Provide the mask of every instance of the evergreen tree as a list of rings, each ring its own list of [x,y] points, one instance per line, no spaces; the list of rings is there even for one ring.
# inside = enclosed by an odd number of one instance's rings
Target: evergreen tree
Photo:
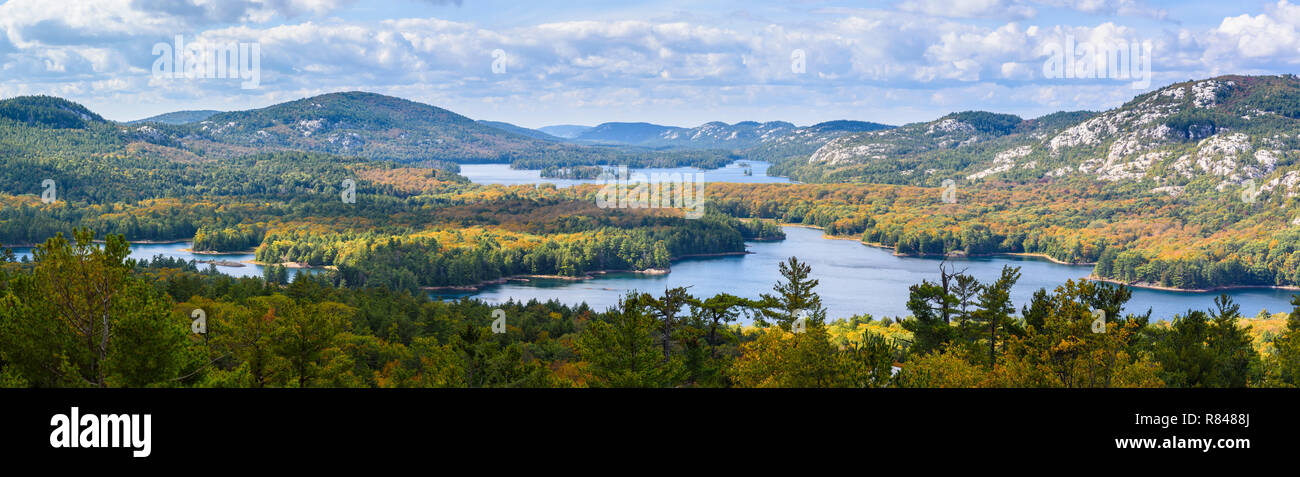
[[[759,303],[760,311],[755,321],[759,326],[770,326],[774,324],[787,331],[791,330],[794,322],[801,317],[805,317],[809,325],[813,323],[825,323],[826,311],[822,304],[820,296],[813,290],[820,282],[811,278],[811,267],[793,256],[779,265],[779,270],[785,281],[774,286],[775,294],[762,294]]]
[[[1269,357],[1268,383],[1273,386],[1288,387],[1300,387],[1300,294],[1292,297],[1291,303],[1294,307],[1288,317],[1285,331],[1273,341],[1274,351]]]
[[[608,312],[608,321],[591,321],[578,338],[577,347],[579,356],[590,365],[590,385],[598,387],[668,387],[676,384],[684,373],[680,359],[672,358],[665,363],[661,352],[656,347],[652,333],[658,328],[654,318],[647,314],[637,295],[629,295],[620,300],[619,307]]]
[[[998,280],[981,288],[977,310],[971,315],[972,326],[968,328],[970,342],[977,343],[981,340],[987,340],[986,344],[988,361],[985,363],[991,368],[996,365],[996,353],[1000,332],[1005,333],[1018,328],[1012,318],[1015,309],[1010,297],[1011,289],[1020,277],[1020,267],[1004,266]]]

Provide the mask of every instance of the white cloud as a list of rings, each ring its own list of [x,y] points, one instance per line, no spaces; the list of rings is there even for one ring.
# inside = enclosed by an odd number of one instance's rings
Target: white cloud
[[[1292,65],[1300,63],[1300,7],[1281,0],[1266,13],[1253,16],[1245,15],[1224,18],[1220,25],[1199,43],[1205,45],[1203,60],[1207,65],[1223,64],[1250,67],[1279,63]]]
[[[1132,0],[980,0],[960,2],[906,0],[895,10],[869,9],[821,10],[799,21],[765,20],[754,14],[723,19],[686,15],[485,25],[442,18],[342,19],[353,0],[12,0],[0,4],[0,94],[71,93],[90,99],[115,98],[125,105],[236,96],[238,101],[290,99],[315,92],[358,89],[401,94],[439,104],[479,108],[586,111],[656,114],[657,108],[769,111],[778,120],[782,111],[815,109],[840,114],[897,108],[919,115],[947,108],[1019,110],[1093,108],[1117,104],[1133,94],[1126,84],[1043,79],[1044,45],[1072,36],[1079,42],[1152,41],[1156,77],[1177,80],[1234,72],[1269,72],[1300,63],[1300,8],[1283,0],[1260,14],[1229,16],[1211,28],[1171,30],[1132,25],[1119,19],[1092,24],[1050,24],[1035,20],[1052,8],[1102,15],[1138,14],[1163,19],[1163,12]],[[150,78],[151,46],[179,34],[196,41],[260,42],[264,89],[245,93],[222,81],[161,81]],[[507,52],[507,72],[493,75],[491,66],[496,48]],[[805,53],[806,73],[792,71],[792,51]]]
[[[1019,0],[906,0],[898,5],[899,10],[936,16],[960,18],[1000,18],[1023,19],[1034,17],[1038,12],[1032,7]]]

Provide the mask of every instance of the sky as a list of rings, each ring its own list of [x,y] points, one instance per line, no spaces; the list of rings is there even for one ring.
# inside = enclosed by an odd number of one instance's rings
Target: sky
[[[63,97],[83,104],[107,118],[124,121],[185,109],[247,110],[328,92],[360,90],[392,95],[438,106],[477,119],[505,121],[527,127],[619,121],[642,121],[689,127],[711,121],[780,120],[804,125],[847,118],[893,124],[932,120],[954,111],[985,110],[1034,117],[1062,110],[1102,110],[1119,106],[1136,95],[1171,83],[1226,74],[1279,74],[1296,72],[1300,59],[1300,4],[1279,1],[1035,0],[743,1],[243,0],[0,0],[0,98],[39,94]],[[238,56],[260,73],[255,87],[237,78],[176,78],[161,74],[159,44],[173,46],[178,35],[187,43],[257,45],[258,61]],[[1048,66],[1063,63],[1066,44],[1137,46],[1130,59],[1147,58],[1149,69],[1108,68],[1100,78],[1079,78]],[[1139,80],[1139,70],[1151,73],[1149,84]]]

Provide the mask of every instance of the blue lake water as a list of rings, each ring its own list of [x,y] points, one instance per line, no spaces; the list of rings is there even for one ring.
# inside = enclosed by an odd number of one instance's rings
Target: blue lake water
[[[582,281],[542,279],[488,286],[476,293],[445,294],[445,298],[472,296],[489,302],[524,301],[535,298],[573,304],[585,302],[599,310],[616,305],[619,298],[630,290],[661,294],[665,288],[687,286],[695,296],[710,296],[723,292],[756,299],[760,293],[772,293],[772,286],[781,280],[777,264],[793,255],[812,266],[812,277],[820,281],[817,290],[832,319],[867,312],[877,317],[907,316],[908,287],[925,279],[937,280],[940,258],[897,257],[889,250],[866,246],[856,241],[824,239],[820,230],[785,226],[786,240],[774,242],[749,242],[747,255],[687,259],[673,264],[671,273],[660,275],[613,273]],[[1069,266],[1029,257],[980,257],[965,259],[950,259],[949,263],[984,282],[996,280],[1003,265],[1021,266],[1021,278],[1013,290],[1012,296],[1018,310],[1030,300],[1034,291],[1040,288],[1053,289],[1069,279],[1082,279],[1090,274],[1092,266]],[[1152,307],[1154,317],[1166,320],[1191,308],[1208,309],[1217,293],[1184,293],[1135,288],[1133,298],[1124,311],[1138,313]],[[1240,289],[1229,293],[1242,307],[1242,313],[1250,317],[1265,308],[1271,312],[1288,311],[1292,292],[1269,289]]]

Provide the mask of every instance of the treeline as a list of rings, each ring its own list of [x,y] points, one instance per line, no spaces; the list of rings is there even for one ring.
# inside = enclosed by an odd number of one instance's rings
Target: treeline
[[[1069,263],[1089,263],[1097,261],[1108,247],[1107,241],[1101,238],[1086,239],[1074,234],[1063,234],[1060,229],[1046,223],[1020,225],[1014,228],[1003,226],[998,231],[976,220],[954,220],[951,215],[927,215],[925,209],[908,207],[906,202],[927,200],[938,203],[937,197],[922,195],[933,190],[914,188],[893,188],[889,186],[811,185],[780,186],[766,191],[761,188],[742,188],[727,184],[710,188],[709,209],[735,217],[753,217],[821,227],[830,236],[857,236],[867,243],[894,248],[896,253],[908,255],[941,255],[956,252],[969,255],[981,255],[999,253],[1038,253]]]
[[[585,180],[596,179],[606,172],[607,168],[600,166],[576,166],[564,167],[550,166],[541,170],[540,175],[544,178],[570,179]],[[618,174],[614,170],[608,173],[612,176]]]
[[[1217,256],[1180,259],[1151,258],[1149,253],[1139,250],[1108,251],[1101,255],[1094,272],[1098,276],[1117,279],[1132,283],[1139,283],[1187,289],[1208,289],[1226,286],[1262,286],[1293,285],[1300,282],[1300,242],[1274,242],[1271,250],[1264,244],[1255,242],[1246,245],[1232,253]]]
[[[261,243],[266,231],[265,227],[252,224],[240,224],[233,226],[215,225],[204,225],[195,232],[193,242],[192,251],[229,252],[253,250]]]
[[[257,260],[268,263],[299,262],[313,266],[338,266],[337,283],[346,286],[381,286],[402,290],[413,290],[419,287],[471,285],[514,275],[548,275],[583,276],[593,271],[668,268],[673,259],[694,254],[744,252],[744,240],[777,233],[770,224],[750,223],[718,216],[710,216],[697,220],[676,219],[674,225],[628,228],[602,227],[581,232],[540,236],[497,230],[473,229],[433,230],[394,236],[371,231],[363,232],[323,233],[308,228],[270,232],[256,251]]]

